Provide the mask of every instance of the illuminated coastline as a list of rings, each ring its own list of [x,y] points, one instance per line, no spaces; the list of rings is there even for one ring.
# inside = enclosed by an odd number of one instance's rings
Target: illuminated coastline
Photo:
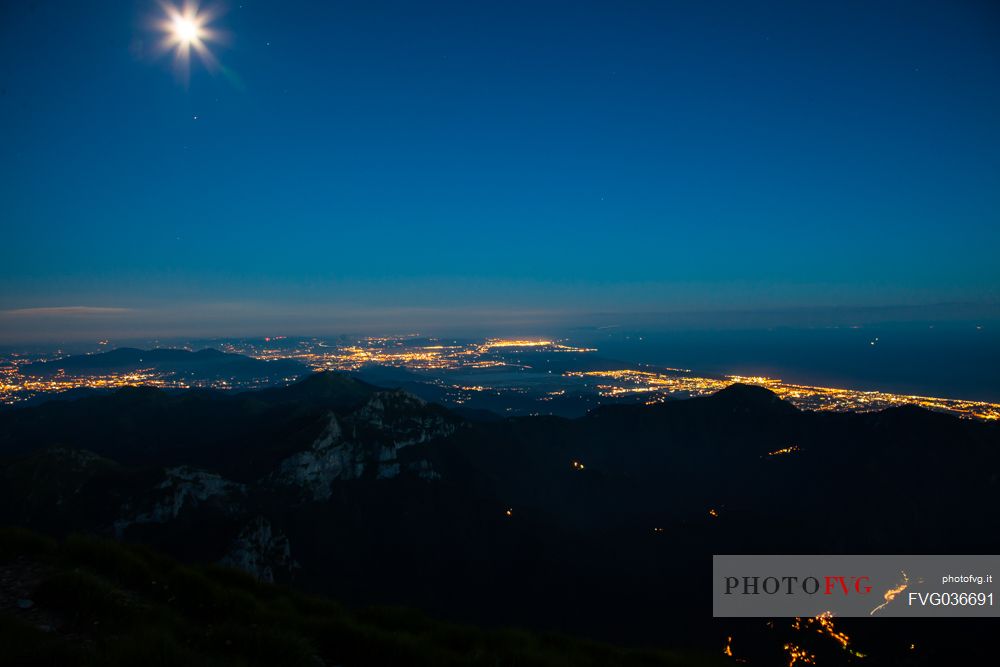
[[[607,380],[596,385],[602,396],[616,397],[640,394],[655,394],[646,403],[662,402],[672,395],[702,396],[712,394],[735,383],[761,386],[773,392],[781,398],[804,410],[868,412],[906,405],[914,405],[931,410],[953,414],[961,417],[988,420],[1000,420],[1000,404],[978,401],[899,394],[880,391],[812,386],[786,383],[779,379],[757,376],[728,375],[723,378],[696,377],[688,375],[632,370],[571,372],[566,375]]]
[[[373,337],[335,343],[318,339],[303,339],[290,344],[285,337],[270,337],[257,342],[224,341],[218,345],[221,350],[263,360],[295,359],[314,371],[354,372],[368,366],[383,366],[421,373],[422,380],[445,389],[448,402],[461,405],[472,395],[486,392],[526,395],[535,394],[540,406],[573,390],[606,399],[619,400],[633,398],[652,405],[676,398],[706,396],[736,383],[764,387],[802,410],[869,412],[908,404],[965,418],[1000,420],[1000,403],[789,383],[770,377],[730,375],[714,377],[695,375],[691,370],[672,368],[611,368],[592,370],[541,371],[531,365],[539,359],[567,359],[570,369],[577,359],[591,356],[597,349],[571,345],[567,341],[541,338],[490,338],[474,341],[422,338],[416,333],[398,335]],[[151,368],[133,368],[119,374],[68,374],[62,371],[42,377],[23,375],[20,366],[36,361],[56,361],[61,355],[47,357],[12,354],[0,362],[0,402],[12,404],[41,393],[56,393],[78,388],[109,389],[130,386],[149,386],[167,389],[210,388],[224,390],[250,390],[276,383],[272,377],[208,380],[181,377]],[[497,381],[491,373],[521,373],[513,380]],[[474,381],[450,376],[476,373]],[[294,382],[294,376],[282,381]]]

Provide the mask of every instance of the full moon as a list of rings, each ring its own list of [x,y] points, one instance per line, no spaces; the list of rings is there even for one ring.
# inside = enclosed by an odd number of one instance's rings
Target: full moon
[[[173,30],[178,40],[183,43],[189,43],[197,39],[199,35],[199,29],[195,22],[188,18],[177,16],[173,22]]]
[[[162,53],[172,52],[174,56],[174,69],[180,80],[186,85],[189,81],[192,53],[198,57],[207,68],[214,69],[218,63],[208,47],[210,43],[222,41],[223,34],[210,26],[217,14],[217,10],[199,8],[197,0],[185,0],[183,5],[174,5],[164,0],[162,6],[164,15],[153,24],[163,34],[158,46]]]

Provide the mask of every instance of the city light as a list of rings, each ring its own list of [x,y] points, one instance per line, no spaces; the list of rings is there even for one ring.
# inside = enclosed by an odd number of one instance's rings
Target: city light
[[[302,339],[290,345],[284,336],[270,336],[258,342],[230,341],[219,344],[221,351],[241,354],[261,360],[296,360],[315,371],[355,372],[374,366],[404,369],[423,376],[415,379],[440,387],[445,404],[462,405],[477,397],[496,396],[531,397],[541,407],[574,394],[617,401],[633,398],[638,402],[657,405],[674,399],[708,396],[737,383],[764,387],[801,410],[869,412],[908,404],[965,418],[981,420],[1000,420],[1000,404],[971,400],[899,394],[880,391],[793,384],[765,376],[700,376],[687,369],[643,367],[596,370],[560,370],[554,375],[532,366],[557,360],[563,369],[597,350],[551,339],[504,338],[464,341],[423,338],[413,333],[391,336],[366,337],[345,341]],[[253,389],[273,383],[273,379],[191,379],[163,373],[153,368],[134,368],[122,373],[87,373],[28,376],[19,371],[28,362],[57,359],[60,355],[26,357],[13,354],[0,358],[0,403],[14,403],[36,394],[85,387],[104,389],[140,385],[174,389],[209,387],[220,389]],[[777,446],[767,457],[787,456],[801,452],[797,444]]]

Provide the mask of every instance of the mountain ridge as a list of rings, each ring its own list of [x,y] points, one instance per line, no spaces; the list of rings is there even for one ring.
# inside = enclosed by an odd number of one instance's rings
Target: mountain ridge
[[[1000,523],[995,497],[1000,440],[998,425],[906,408],[866,414],[799,411],[764,388],[738,387],[707,397],[647,405],[608,405],[577,419],[527,416],[476,422],[397,390],[386,391],[344,376],[319,374],[297,384],[255,392],[165,392],[148,388],[0,413],[0,520],[58,534],[82,530],[146,544],[189,562],[224,562],[242,566],[256,576],[339,597],[352,604],[406,604],[441,615],[580,633],[615,641],[710,640],[711,629],[680,615],[660,623],[660,596],[688,595],[695,614],[706,613],[701,566],[713,552],[830,553],[995,549],[983,531]],[[955,457],[978,461],[975,467],[948,467]],[[676,583],[669,571],[695,572],[689,581]],[[935,494],[913,495],[922,484],[932,484]]]
[[[285,377],[299,377],[308,373],[308,367],[293,359],[262,360],[234,353],[228,353],[212,348],[206,348],[196,351],[179,348],[155,348],[147,350],[126,347],[92,354],[72,355],[56,360],[35,362],[21,366],[18,371],[29,377],[49,377],[62,373],[117,373],[147,369],[169,374],[203,380],[222,378],[242,380],[263,376],[272,378],[276,381]]]

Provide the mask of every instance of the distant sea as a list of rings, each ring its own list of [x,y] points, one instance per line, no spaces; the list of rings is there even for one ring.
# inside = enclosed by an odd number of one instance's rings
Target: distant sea
[[[929,324],[877,325],[854,328],[778,328],[762,330],[645,331],[610,329],[570,334],[570,341],[596,346],[601,356],[629,362],[688,369],[709,374],[765,375],[794,383],[860,389],[876,389],[912,395],[936,396],[1000,402],[1000,327],[995,324],[957,323]]]

